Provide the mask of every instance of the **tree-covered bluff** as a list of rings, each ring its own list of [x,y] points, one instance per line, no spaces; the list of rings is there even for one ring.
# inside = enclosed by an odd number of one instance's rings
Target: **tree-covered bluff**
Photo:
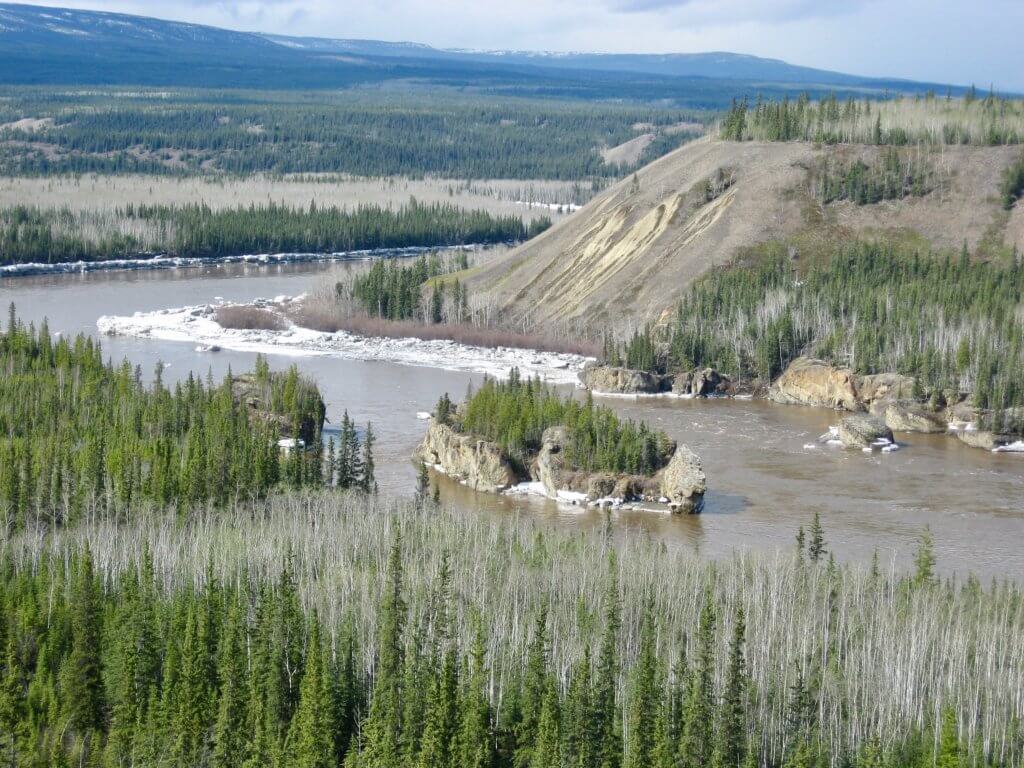
[[[44,323],[38,330],[19,321],[12,308],[6,331],[0,334],[0,511],[9,529],[41,524],[68,524],[92,514],[129,515],[141,505],[172,506],[185,511],[210,503],[221,506],[239,498],[261,497],[282,486],[299,487],[323,483],[321,433],[325,408],[316,386],[293,369],[275,373],[260,359],[254,373],[213,382],[192,375],[172,387],[165,384],[159,367],[152,385],[144,385],[141,371],[125,361],[117,367],[103,361],[100,345],[86,336],[55,338]],[[311,450],[292,450],[284,456],[278,442],[284,438]]]
[[[988,430],[1019,435],[1024,429],[1024,326],[1019,311],[1024,293],[1024,268],[1016,254],[1006,261],[971,258],[965,248],[959,255],[928,253],[890,243],[860,242],[833,249],[820,258],[794,258],[794,249],[781,242],[761,247],[734,265],[713,271],[687,291],[667,326],[640,331],[621,347],[610,343],[605,356],[631,368],[668,372],[710,367],[729,374],[733,379],[771,383],[797,358],[806,355],[821,358],[863,375],[897,373],[914,378],[914,397],[940,407],[966,401],[978,409]]]

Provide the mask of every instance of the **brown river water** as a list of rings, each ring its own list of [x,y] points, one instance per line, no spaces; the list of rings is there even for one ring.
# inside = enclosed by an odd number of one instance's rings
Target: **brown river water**
[[[739,547],[771,551],[792,546],[797,529],[819,511],[831,550],[842,560],[868,560],[877,549],[883,567],[908,563],[923,527],[931,526],[941,571],[990,578],[1024,578],[1024,455],[995,454],[970,448],[944,435],[896,435],[903,449],[886,455],[806,447],[838,420],[836,412],[751,401],[611,398],[604,402],[630,418],[645,420],[693,448],[703,459],[710,486],[703,515],[688,517],[637,511],[601,511],[562,506],[540,499],[508,498],[476,493],[442,477],[442,495],[469,514],[526,515],[570,527],[608,526],[642,530],[674,547],[683,547],[711,557],[722,557]],[[237,301],[308,291],[331,266],[318,263],[272,266],[228,265],[176,270],[95,273],[0,279],[0,301],[15,302],[23,320],[38,322],[47,317],[52,331],[96,334],[96,318],[214,301],[217,297]],[[345,408],[359,424],[372,420],[377,437],[378,478],[383,493],[411,493],[416,470],[408,458],[426,426],[415,413],[430,410],[442,392],[458,399],[481,375],[377,362],[277,355],[269,358],[275,369],[294,363],[317,380],[328,406],[328,419],[336,426]],[[202,353],[185,343],[111,337],[102,339],[105,354],[118,363],[125,356],[149,375],[160,360],[169,365],[165,379],[212,372],[215,377],[252,368],[255,354],[238,352]]]

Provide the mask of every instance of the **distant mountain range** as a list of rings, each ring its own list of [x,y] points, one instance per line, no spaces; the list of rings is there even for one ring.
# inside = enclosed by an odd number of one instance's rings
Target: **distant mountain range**
[[[518,95],[594,99],[664,100],[683,106],[720,107],[735,96],[757,92],[772,96],[800,91],[880,94],[888,91],[917,92],[946,86],[895,79],[868,78],[792,65],[783,61],[731,53],[665,54],[621,54],[446,50],[420,44],[264,35],[121,14],[0,3],[0,84],[135,85],[228,88],[300,89],[333,88],[401,81]]]

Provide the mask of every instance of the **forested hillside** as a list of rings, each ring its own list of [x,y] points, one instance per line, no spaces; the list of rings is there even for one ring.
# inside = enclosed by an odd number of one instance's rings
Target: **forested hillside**
[[[51,89],[8,89],[0,103],[0,172],[7,174],[100,173],[345,173],[369,176],[402,175],[478,179],[496,178],[588,180],[593,177],[613,177],[627,170],[603,163],[600,147],[615,146],[643,132],[681,125],[691,126],[664,137],[663,153],[694,136],[710,114],[695,110],[507,98],[471,94],[357,91],[326,94],[253,91],[142,90],[128,94],[102,89],[85,93]]]
[[[711,366],[738,378],[773,380],[800,354],[820,357],[864,374],[896,372],[916,378],[919,398],[952,403],[963,393],[970,393],[975,406],[991,412],[986,426],[996,432],[1020,435],[1024,430],[1024,326],[1018,313],[1024,294],[1024,266],[1019,257],[1003,264],[972,259],[966,248],[955,258],[878,244],[855,243],[832,252],[825,261],[794,265],[777,242],[752,255],[752,264],[717,270],[686,291],[672,319],[664,327],[637,334],[616,357],[629,367],[682,371]]]
[[[939,583],[927,533],[909,573],[838,566],[828,555],[827,535],[815,522],[793,552],[766,559],[745,555],[715,565],[634,534],[560,532],[519,519],[501,522],[418,503],[320,494],[284,498],[186,522],[139,513],[123,525],[94,519],[47,536],[25,535],[2,543],[0,693],[3,754],[15,764],[235,766],[432,766],[508,768],[731,766],[1021,766],[1024,745],[1020,691],[1024,630],[1018,586]]]

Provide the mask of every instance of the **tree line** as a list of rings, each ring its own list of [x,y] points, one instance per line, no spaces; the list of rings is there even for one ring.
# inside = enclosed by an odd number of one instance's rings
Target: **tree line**
[[[609,408],[595,405],[590,395],[581,403],[570,396],[564,398],[537,378],[524,380],[517,369],[512,369],[507,380],[501,381],[489,378],[456,409],[446,395],[441,398],[434,413],[439,422],[453,424],[457,429],[498,443],[523,472],[527,473],[530,459],[541,448],[543,432],[549,427],[564,426],[567,432],[567,443],[563,448],[568,466],[581,471],[651,475],[666,464],[675,445],[663,432],[652,430],[644,423],[621,419]]]
[[[746,97],[735,99],[720,123],[720,137],[727,140],[790,141],[810,141],[827,144],[851,143],[900,146],[920,144],[993,146],[1019,144],[1024,140],[1024,101],[1001,97],[991,93],[980,99],[973,88],[963,98],[937,97],[934,93],[880,100],[847,98],[842,100],[833,94],[814,102],[806,92],[796,99],[766,100],[759,95],[752,105]]]
[[[1017,310],[1024,295],[1024,266],[1016,253],[992,261],[971,258],[965,245],[959,255],[926,253],[893,244],[858,242],[838,247],[821,258],[793,261],[793,251],[784,243],[768,244],[745,264],[717,270],[695,284],[684,296],[667,331],[646,329],[624,343],[606,343],[606,355],[636,367],[664,372],[710,366],[737,377],[771,382],[797,356],[808,354],[850,367],[858,374],[895,372],[915,377],[918,396],[940,406],[969,394],[975,405],[990,412],[987,422],[997,431],[1020,434],[1024,428],[1024,326]]]
[[[205,204],[169,205],[128,205],[108,215],[21,206],[0,210],[0,263],[88,261],[137,257],[159,253],[185,257],[211,257],[265,253],[330,253],[381,248],[450,246],[471,243],[497,243],[524,240],[544,227],[543,223],[525,224],[520,216],[493,216],[482,210],[466,210],[451,204],[422,204],[413,199],[397,209],[364,204],[351,211],[334,206],[299,208],[274,203],[216,210]]]
[[[38,330],[19,321],[12,308],[6,331],[0,334],[0,514],[8,531],[32,525],[68,524],[88,515],[128,515],[142,504],[179,508],[182,512],[209,504],[221,506],[240,498],[262,497],[281,487],[332,486],[374,488],[371,427],[361,439],[346,415],[336,452],[332,437],[325,454],[321,436],[325,408],[315,385],[292,368],[285,372],[273,372],[261,357],[253,374],[226,377],[219,383],[191,375],[172,386],[164,384],[162,368],[158,367],[151,387],[143,383],[142,372],[125,361],[117,367],[103,361],[100,346],[87,336],[53,338],[45,322]],[[281,453],[280,439],[292,440],[296,449]]]

